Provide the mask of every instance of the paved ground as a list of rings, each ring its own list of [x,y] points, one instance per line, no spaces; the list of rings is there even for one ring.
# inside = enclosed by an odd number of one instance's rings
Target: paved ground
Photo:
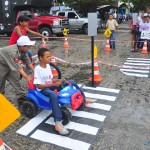
[[[104,64],[99,64],[100,72],[103,79],[100,85],[102,87],[110,88],[119,89],[120,91],[115,104],[112,108],[104,123],[102,128],[99,131],[94,144],[93,144],[91,149],[96,150],[150,150],[150,130],[150,116],[149,118],[150,110],[150,104],[149,97],[150,91],[149,86],[150,78],[146,78],[130,76],[127,76],[120,72],[119,68]],[[98,40],[103,40],[94,42],[98,46],[99,52],[98,59],[103,62],[118,65],[123,65],[128,57],[137,58],[143,58],[147,59],[150,55],[143,55],[139,53],[130,53],[130,42],[122,42],[126,40],[130,40],[130,36],[127,23],[125,23],[120,25],[120,29],[117,34],[117,39],[118,41],[116,49],[108,53],[104,52],[104,48],[105,44],[104,40],[103,31],[99,32],[95,39]],[[32,140],[17,134],[15,132],[30,120],[22,115],[21,117],[4,131],[0,134],[5,142],[15,150],[55,150],[64,149],[57,146],[42,143],[36,140]],[[58,57],[69,62],[78,63],[90,61],[91,55],[91,46],[89,41],[85,41],[72,39],[69,40],[70,49],[69,47],[68,54],[63,48],[63,40],[60,39],[56,40],[51,40],[48,42],[50,50],[54,54]],[[86,84],[90,75],[91,71],[90,65],[74,65],[66,64],[62,62],[58,62],[58,66],[59,66],[62,72],[64,78],[69,79],[71,78],[75,80],[79,83]],[[12,101],[14,95],[14,91],[10,85],[7,85],[7,97]],[[69,34],[69,37],[81,39],[90,38],[82,34]],[[9,40],[1,39],[0,44],[1,47],[6,45]],[[34,49],[34,53],[36,53]]]

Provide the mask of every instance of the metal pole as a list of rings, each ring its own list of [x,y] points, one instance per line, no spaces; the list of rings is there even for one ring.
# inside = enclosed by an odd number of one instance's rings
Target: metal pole
[[[92,53],[91,57],[92,57],[91,59],[92,63],[91,61],[92,67],[92,87],[94,87],[94,36],[91,36],[91,53]]]

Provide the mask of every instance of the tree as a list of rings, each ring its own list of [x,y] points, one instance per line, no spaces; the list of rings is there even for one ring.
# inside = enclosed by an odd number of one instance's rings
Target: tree
[[[65,4],[66,4],[70,7],[75,9],[76,10],[77,10],[85,16],[87,16],[87,13],[90,12],[95,12],[98,6],[102,5],[111,4],[115,1],[113,0],[75,0],[77,1],[73,0],[64,0]]]
[[[133,4],[133,8],[135,12],[139,12],[141,10],[145,10],[146,8],[146,7],[150,6],[150,1],[148,0],[119,0],[121,1],[129,4],[132,3]]]

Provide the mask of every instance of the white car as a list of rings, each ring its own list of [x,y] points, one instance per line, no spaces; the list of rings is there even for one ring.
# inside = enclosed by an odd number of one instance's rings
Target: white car
[[[59,11],[55,13],[57,14],[55,15],[59,16],[63,16],[68,18],[69,20],[69,28],[70,32],[72,30],[82,30],[83,32],[83,33],[87,34],[88,32],[88,18],[84,18],[80,17],[80,15],[76,13],[78,12],[72,11]],[[102,26],[102,20],[98,18],[97,21],[97,29],[100,29]]]

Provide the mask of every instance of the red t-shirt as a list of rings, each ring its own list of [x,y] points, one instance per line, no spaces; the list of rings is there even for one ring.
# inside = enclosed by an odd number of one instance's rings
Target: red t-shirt
[[[8,45],[11,45],[16,44],[18,39],[19,39],[19,34],[18,36],[17,32],[13,31],[10,38]],[[27,31],[25,27],[23,31],[22,30],[20,26],[19,25],[20,30],[22,34],[22,35],[26,35]]]

